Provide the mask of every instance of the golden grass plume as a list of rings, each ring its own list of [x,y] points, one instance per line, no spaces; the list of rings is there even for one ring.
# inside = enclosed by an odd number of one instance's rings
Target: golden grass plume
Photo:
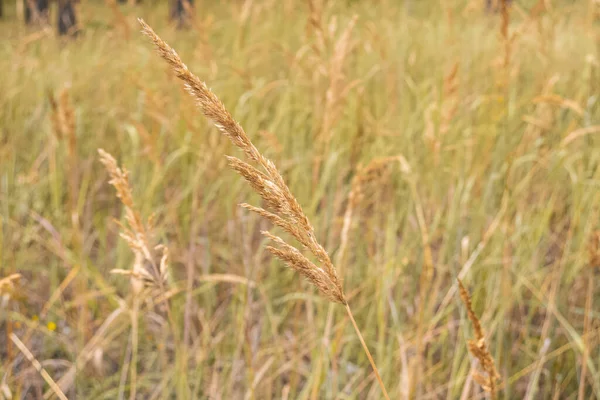
[[[262,233],[280,247],[268,246],[267,250],[304,276],[324,295],[331,301],[346,304],[341,282],[327,253],[317,240],[313,228],[301,207],[289,189],[275,165],[261,154],[251,141],[243,129],[233,118],[222,103],[197,76],[191,73],[175,51],[166,43],[144,22],[140,20],[144,33],[152,39],[161,57],[170,64],[176,76],[182,80],[187,90],[197,102],[205,116],[214,122],[217,128],[239,148],[243,151],[250,160],[255,162],[261,167],[262,171],[235,157],[227,157],[230,166],[243,177],[275,213],[246,204],[242,206],[266,218],[289,233],[314,255],[320,264],[319,268],[299,251],[281,239],[267,232]]]
[[[128,178],[129,174],[126,168],[121,169],[112,155],[99,148],[100,160],[105,167],[111,178],[109,182],[117,191],[117,195],[125,208],[125,218],[126,224],[119,224],[122,230],[120,236],[125,240],[135,256],[135,262],[132,270],[126,270],[114,269],[112,273],[129,275],[134,293],[138,294],[145,287],[152,287],[156,289],[163,289],[168,277],[168,247],[161,245],[152,246],[153,217],[152,216],[144,223],[139,212],[135,207],[132,193]]]
[[[138,19],[142,27],[142,32],[152,40],[159,54],[171,67],[176,76],[183,81],[185,87],[198,104],[202,112],[235,145],[242,150],[249,160],[257,164],[261,170],[235,157],[227,157],[230,167],[240,174],[261,197],[273,212],[247,204],[241,206],[260,215],[290,234],[305,248],[309,250],[318,261],[319,267],[303,255],[301,251],[287,243],[283,239],[268,232],[261,232],[276,245],[268,246],[267,250],[303,276],[310,282],[330,301],[343,304],[372,367],[378,382],[386,399],[389,397],[374,361],[355,321],[345,296],[340,278],[328,254],[317,240],[314,230],[309,220],[272,161],[264,157],[253,144],[241,126],[236,122],[216,95],[211,92],[203,81],[190,72],[177,53],[165,42],[143,20]]]
[[[75,120],[74,111],[69,99],[68,88],[64,87],[59,93],[57,97],[50,93],[48,95],[52,111],[51,118],[53,128],[56,138],[60,140],[60,139],[64,138],[68,140],[71,147],[75,141]]]
[[[472,306],[471,297],[460,279],[458,279],[459,290],[460,296],[467,310],[468,317],[472,324],[476,339],[468,341],[468,347],[471,354],[478,359],[482,368],[486,375],[476,372],[473,375],[475,380],[483,389],[489,393],[492,399],[497,399],[497,382],[500,376],[496,369],[494,361],[485,339],[485,335],[479,319],[474,312]]]

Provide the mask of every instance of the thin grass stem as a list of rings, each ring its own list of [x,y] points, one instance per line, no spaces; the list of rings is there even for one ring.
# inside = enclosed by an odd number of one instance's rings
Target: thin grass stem
[[[374,360],[365,342],[360,330],[357,325],[352,313],[350,307],[348,303],[346,303],[345,306],[348,315],[358,336],[364,350],[372,367],[380,387],[386,399],[391,400],[387,392],[387,391]]]

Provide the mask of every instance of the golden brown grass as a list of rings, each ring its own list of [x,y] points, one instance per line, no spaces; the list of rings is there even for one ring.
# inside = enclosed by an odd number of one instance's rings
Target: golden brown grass
[[[81,244],[81,234],[79,230],[79,218],[77,208],[77,200],[79,181],[78,171],[80,163],[78,158],[77,147],[76,124],[75,112],[69,97],[69,87],[64,87],[57,96],[51,93],[48,96],[52,112],[50,116],[55,137],[58,143],[62,142],[66,143],[68,156],[68,183],[69,209],[71,213],[71,222],[73,229],[73,247],[78,248]]]
[[[153,216],[149,217],[145,223],[134,204],[132,191],[128,179],[128,171],[119,167],[115,159],[103,149],[99,149],[100,158],[111,178],[109,182],[116,190],[117,195],[125,209],[125,218],[126,224],[119,224],[121,228],[121,236],[127,243],[136,258],[131,270],[113,269],[113,273],[129,276],[133,292],[131,314],[131,339],[130,398],[132,400],[136,398],[138,346],[138,322],[141,303],[146,297],[145,288],[151,293],[156,293],[164,302],[166,298],[166,288],[168,276],[168,264],[169,254],[168,247],[164,245],[153,245],[155,240],[153,236]],[[172,330],[175,326],[167,300],[166,307],[167,314]]]
[[[69,100],[68,89],[64,87],[59,93],[58,98],[52,94],[49,94],[49,100],[52,110],[51,119],[54,132],[55,135],[58,140],[67,139],[69,143],[69,151],[73,151],[76,142],[75,133],[75,125],[74,110]]]
[[[128,171],[119,167],[115,159],[103,149],[99,149],[100,159],[112,179],[108,182],[117,190],[117,196],[121,201],[125,209],[125,218],[127,225],[119,224],[122,230],[121,237],[125,240],[135,256],[135,261],[132,270],[113,270],[114,273],[128,275],[131,279],[131,284],[134,294],[138,295],[144,287],[158,289],[164,292],[168,276],[168,248],[163,245],[152,245],[154,238],[152,237],[153,221],[152,216],[144,223],[139,211],[135,207],[132,193],[128,178]]]
[[[316,238],[314,230],[309,220],[272,161],[263,156],[251,141],[241,126],[236,122],[216,95],[211,92],[203,81],[191,73],[175,51],[154,32],[150,26],[140,19],[143,31],[154,43],[159,54],[171,67],[176,76],[181,80],[204,114],[235,145],[242,150],[248,159],[261,167],[262,171],[235,157],[227,157],[230,166],[244,178],[274,212],[244,203],[241,206],[262,216],[294,237],[303,247],[311,252],[318,262],[318,266],[307,258],[302,252],[279,237],[265,231],[261,232],[277,246],[267,246],[267,250],[303,276],[317,288],[320,293],[330,301],[343,304],[372,367],[385,398],[390,399],[374,361],[357,325],[345,296],[341,281],[328,254]]]
[[[493,400],[497,399],[497,390],[498,380],[500,376],[497,371],[495,365],[494,360],[490,352],[486,341],[484,332],[479,319],[473,310],[470,296],[463,284],[462,281],[458,280],[459,290],[460,296],[467,310],[468,317],[472,324],[474,329],[475,339],[468,341],[469,352],[478,360],[485,375],[474,371],[473,376],[476,382],[481,385],[484,390],[488,392]]]
[[[313,177],[315,181],[320,174],[321,165],[322,161],[330,151],[330,147],[333,134],[333,128],[340,118],[343,105],[348,93],[359,82],[346,82],[344,71],[345,64],[352,50],[353,44],[351,40],[351,35],[356,24],[358,17],[354,16],[349,22],[336,41],[333,42],[334,37],[329,37],[321,44],[317,50],[317,56],[321,65],[327,76],[328,83],[324,96],[323,114],[321,118],[321,124],[319,128],[315,133],[315,142],[319,144],[320,152],[320,157],[316,157],[314,166]],[[316,29],[317,35],[317,43],[321,43],[321,34],[324,32],[320,18],[317,20],[320,27]],[[330,57],[325,56],[327,43],[333,43]],[[313,22],[313,16],[309,19]]]
[[[497,398],[588,398],[600,395],[596,274],[598,215],[598,76],[596,2],[544,1],[511,2],[509,31],[510,52],[505,51],[500,0],[494,14],[483,14],[483,0],[469,0],[478,7],[467,10],[462,2],[446,2],[443,7],[416,1],[382,3],[310,1],[308,7],[293,1],[204,2],[195,11],[194,30],[175,30],[163,2],[141,2],[133,8],[110,0],[81,4],[81,20],[86,32],[77,42],[56,42],[54,35],[17,20],[13,1],[0,25],[6,40],[0,51],[0,104],[0,278],[19,272],[23,279],[0,290],[0,398],[57,397],[12,338],[13,332],[68,398],[138,398],[373,399],[384,398],[335,291],[332,302],[301,273],[316,271],[324,285],[333,286],[324,264],[292,234],[266,220],[273,214],[289,225],[290,218],[265,201],[231,171],[223,154],[234,155],[273,182],[262,166],[241,154],[194,106],[140,34],[123,41],[142,14],[198,75],[207,81],[263,155],[273,160],[334,265],[344,300],[349,304],[392,398],[489,398],[473,377],[473,370],[488,378],[462,337],[476,339],[457,291],[456,274],[470,284],[474,305],[502,381],[496,382]],[[152,263],[136,258],[111,221],[116,217],[128,232],[133,230],[95,152],[106,148],[123,174],[128,167],[132,201],[148,237],[146,248],[160,269],[161,242],[170,249],[165,295],[161,295]],[[306,262],[300,275],[268,252],[264,245]],[[361,15],[347,36],[345,56],[336,57],[336,46],[356,14]],[[264,218],[235,204],[248,201]],[[174,319],[167,322],[164,300],[167,296]],[[154,210],[156,223],[148,224],[146,218]]]

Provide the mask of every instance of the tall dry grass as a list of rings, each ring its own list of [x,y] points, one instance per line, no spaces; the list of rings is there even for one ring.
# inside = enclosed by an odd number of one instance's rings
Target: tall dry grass
[[[220,100],[207,88],[206,84],[193,74],[182,61],[175,51],[154,32],[144,21],[139,19],[143,31],[152,41],[156,47],[160,56],[170,65],[174,73],[184,84],[189,93],[196,101],[203,114],[214,123],[219,130],[252,161],[259,165],[263,172],[235,157],[227,156],[229,166],[242,176],[275,213],[244,203],[241,206],[260,215],[295,238],[303,247],[311,252],[320,265],[316,265],[305,256],[295,247],[267,231],[262,231],[263,235],[272,241],[277,246],[266,246],[267,250],[303,276],[310,282],[330,301],[344,305],[350,319],[371,365],[385,398],[390,398],[369,350],[357,325],[345,296],[341,281],[329,256],[317,239],[313,228],[309,220],[272,161],[263,156],[254,145],[241,126],[236,122]]]
[[[480,319],[487,351],[500,378],[494,382],[497,398],[588,398],[599,397],[598,327],[594,232],[598,231],[598,183],[599,81],[597,6],[594,2],[540,1],[511,2],[507,20],[501,10],[486,15],[481,1],[434,3],[428,2],[307,2],[262,0],[237,3],[197,2],[189,31],[169,24],[167,5],[84,2],[78,15],[86,32],[73,42],[61,42],[40,28],[19,24],[12,3],[0,25],[0,236],[0,277],[21,276],[0,300],[0,398],[52,397],[61,392],[68,398],[375,399],[384,397],[374,370],[340,299],[349,306],[390,398],[490,398],[474,376],[477,370],[489,388],[489,375],[469,350],[469,340],[477,340],[455,278],[468,282],[472,313]],[[197,107],[139,35],[127,35],[142,15],[214,89],[258,151],[229,161],[222,156],[238,149],[199,114]],[[106,181],[125,174],[125,165],[133,208],[120,201]],[[129,223],[128,208],[138,213],[147,244],[128,246],[142,239]],[[167,273],[161,277],[162,244],[169,247]],[[254,184],[256,190],[230,171],[230,163]],[[98,147],[114,157],[103,156],[108,171],[98,161]],[[275,254],[293,265],[283,270]],[[271,159],[277,170],[263,168]]]

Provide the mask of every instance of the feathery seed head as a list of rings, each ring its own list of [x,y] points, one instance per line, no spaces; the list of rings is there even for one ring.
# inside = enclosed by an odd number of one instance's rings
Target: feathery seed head
[[[130,276],[132,288],[135,294],[139,294],[144,287],[162,288],[168,277],[168,247],[160,245],[152,247],[150,243],[152,234],[153,220],[152,215],[145,224],[134,205],[132,192],[128,178],[128,171],[119,167],[114,157],[102,149],[99,149],[100,158],[111,178],[108,182],[117,190],[117,196],[125,207],[125,218],[127,225],[119,223],[121,230],[120,236],[125,240],[134,254],[135,258],[132,270],[126,270],[114,269],[113,273]]]
[[[264,157],[253,144],[241,126],[236,122],[216,95],[209,90],[205,83],[189,71],[176,52],[153,31],[143,20],[139,19],[143,33],[149,37],[157,48],[158,53],[171,67],[176,76],[181,79],[186,89],[196,101],[204,115],[236,146],[243,151],[249,160],[255,162],[261,170],[235,157],[227,157],[230,167],[244,178],[274,212],[244,204],[243,207],[257,213],[290,234],[312,253],[322,266],[317,266],[309,260],[296,248],[288,244],[280,238],[264,232],[278,247],[267,246],[267,250],[308,279],[326,297],[332,301],[346,304],[342,287],[336,271],[326,251],[316,240],[313,227],[273,162]]]

